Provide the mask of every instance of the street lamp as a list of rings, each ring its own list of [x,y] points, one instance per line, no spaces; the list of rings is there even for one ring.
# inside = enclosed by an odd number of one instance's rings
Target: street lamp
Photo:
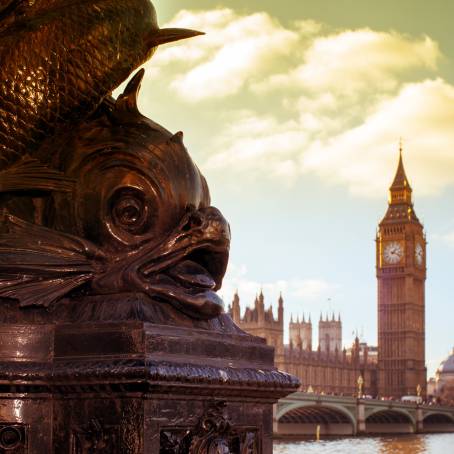
[[[362,394],[363,394],[363,390],[364,380],[362,376],[363,375],[360,375],[357,380],[358,390],[358,398],[361,398]]]
[[[419,397],[421,396],[422,388],[420,384],[418,384],[416,388],[417,396]]]

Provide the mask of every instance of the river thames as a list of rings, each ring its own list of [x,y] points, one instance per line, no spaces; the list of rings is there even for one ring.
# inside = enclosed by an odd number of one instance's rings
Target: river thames
[[[389,436],[369,438],[350,438],[323,440],[317,442],[313,440],[297,441],[289,441],[275,440],[273,454],[342,454],[344,453],[351,454],[449,454],[454,453],[454,433],[448,434],[435,434],[399,436]]]

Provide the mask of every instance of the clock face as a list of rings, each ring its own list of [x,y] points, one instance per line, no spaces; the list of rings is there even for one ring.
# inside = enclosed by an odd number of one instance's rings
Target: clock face
[[[417,243],[415,249],[415,260],[417,264],[417,265],[421,266],[423,263],[423,259],[424,253],[422,245],[419,243]]]
[[[404,253],[403,246],[398,241],[394,241],[386,244],[384,248],[383,256],[385,264],[396,264],[400,262],[404,257]]]

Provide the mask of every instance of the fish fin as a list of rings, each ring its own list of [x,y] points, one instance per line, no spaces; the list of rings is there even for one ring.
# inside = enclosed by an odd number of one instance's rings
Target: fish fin
[[[0,296],[15,299],[19,301],[21,307],[28,307],[33,306],[48,307],[53,303],[57,301],[72,290],[80,286],[91,279],[91,276],[87,275],[38,280],[30,276],[25,276],[21,279],[9,280],[10,276],[4,276],[0,273]]]
[[[137,100],[141,85],[145,72],[143,68],[138,71],[128,83],[124,91],[118,98],[115,104],[115,112],[130,112],[139,113],[137,104]]]
[[[34,224],[29,223],[7,213],[3,213],[2,227],[6,231],[0,234],[0,297],[6,297],[19,300],[21,306],[48,306],[62,297],[72,290],[89,281],[101,270],[105,261],[105,256],[95,245],[77,237]]]
[[[72,192],[74,181],[68,178],[62,173],[44,165],[39,161],[27,156],[22,159],[5,170],[0,172],[0,192],[13,192],[31,190],[51,191],[62,192]]]
[[[184,134],[182,131],[179,131],[170,138],[170,142],[171,141],[178,144],[182,145],[183,144]]]

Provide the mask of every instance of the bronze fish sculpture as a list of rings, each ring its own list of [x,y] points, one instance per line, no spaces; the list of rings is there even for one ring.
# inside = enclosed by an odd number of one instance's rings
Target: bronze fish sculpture
[[[35,152],[45,137],[52,134],[62,125],[73,120],[85,118],[97,108],[106,96],[130,75],[132,71],[149,59],[158,45],[202,34],[196,31],[181,29],[159,29],[153,4],[148,0],[0,0],[0,170],[5,169],[28,154],[33,158]]]
[[[185,149],[182,133],[172,134],[137,111],[136,98],[144,72],[140,71],[130,82],[124,94],[115,102],[106,100],[94,116],[49,139],[39,153],[54,155],[53,164],[73,188],[66,191],[52,191],[39,205],[41,224],[19,218],[15,198],[11,201],[3,220],[3,231],[0,235],[0,297],[17,299],[22,306],[48,306],[74,291],[81,291],[93,295],[106,295],[124,292],[143,292],[155,301],[168,303],[194,318],[213,318],[223,311],[223,303],[216,292],[221,286],[228,260],[230,240],[230,227],[218,209],[210,206],[210,196],[207,183]],[[43,180],[56,178],[42,168]]]

